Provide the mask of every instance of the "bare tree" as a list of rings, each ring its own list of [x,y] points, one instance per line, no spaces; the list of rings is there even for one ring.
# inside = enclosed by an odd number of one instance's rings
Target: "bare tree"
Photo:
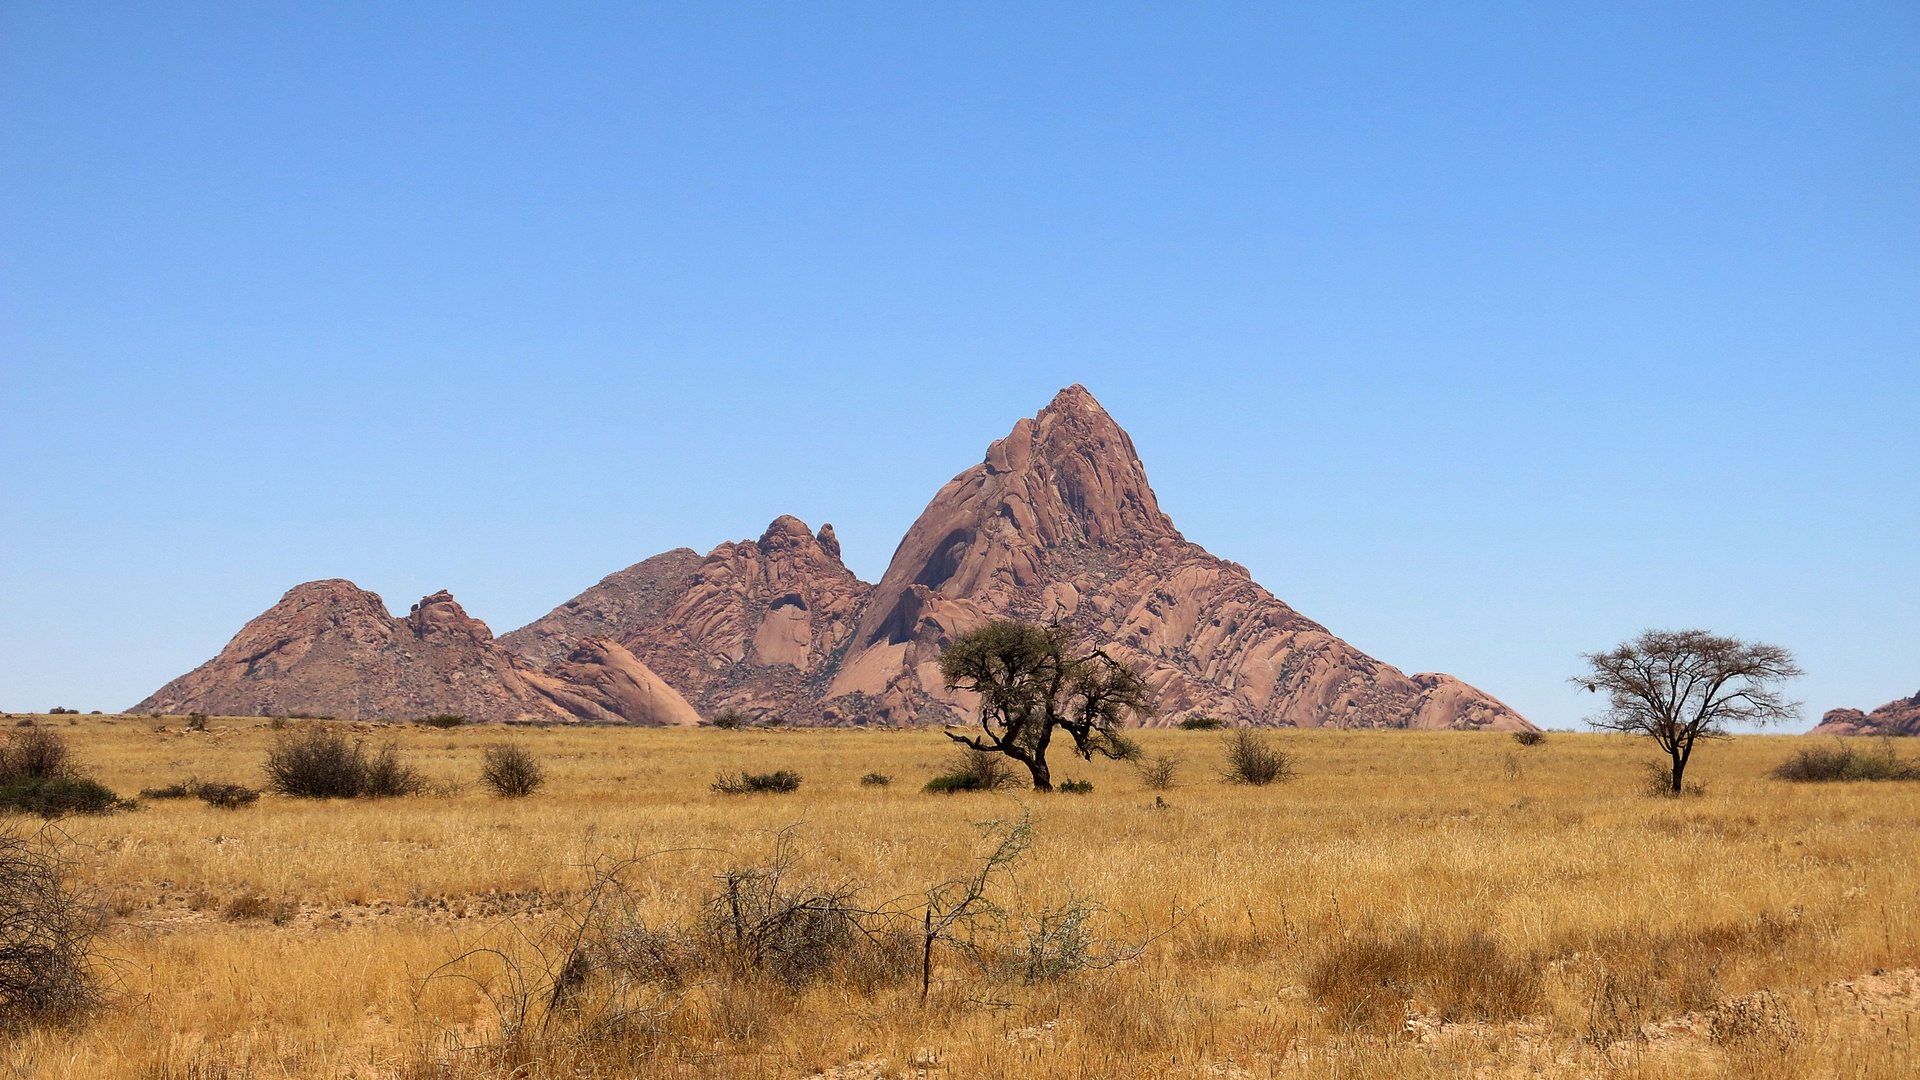
[[[1591,692],[1607,694],[1608,709],[1588,722],[1596,728],[1650,737],[1671,757],[1670,791],[1680,794],[1685,769],[1699,740],[1726,737],[1732,724],[1762,725],[1796,716],[1799,704],[1785,699],[1776,685],[1803,674],[1788,650],[1780,646],[1747,642],[1698,630],[1672,631],[1650,630],[1606,653],[1582,654],[1590,669],[1571,681]]]
[[[1074,751],[1087,761],[1096,753],[1117,761],[1137,758],[1139,748],[1120,731],[1129,716],[1150,716],[1154,712],[1145,680],[1133,669],[1099,650],[1077,656],[1071,649],[1071,629],[1057,622],[1045,626],[1001,619],[957,639],[940,657],[947,688],[973,691],[980,695],[980,737],[947,732],[948,737],[973,749],[1003,754],[1027,767],[1036,792],[1053,790],[1046,755],[1056,729],[1067,731],[1074,741]]]

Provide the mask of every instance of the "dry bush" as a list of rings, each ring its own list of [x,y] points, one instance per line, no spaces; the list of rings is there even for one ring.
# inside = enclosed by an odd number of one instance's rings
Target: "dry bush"
[[[8,734],[4,744],[0,746],[0,784],[8,784],[20,780],[47,780],[70,777],[74,771],[70,750],[65,739],[57,732],[42,727],[27,727]]]
[[[892,775],[878,772],[870,772],[863,775],[859,780],[862,787],[882,787],[889,786],[892,781]]]
[[[59,733],[43,728],[31,727],[11,732],[0,749],[0,809],[10,809],[50,818],[73,814],[103,814],[119,808],[124,804],[110,789],[77,773],[67,743]]]
[[[1775,768],[1772,773],[1778,779],[1801,782],[1877,781],[1920,779],[1920,763],[1898,758],[1889,739],[1883,739],[1879,752],[1858,752],[1848,743],[1837,741],[1833,748],[1805,747]]]
[[[1386,1033],[1401,1029],[1410,1005],[1450,1022],[1515,1020],[1540,1009],[1545,997],[1537,964],[1509,955],[1498,939],[1476,932],[1449,934],[1409,927],[1393,932],[1368,929],[1342,936],[1323,948],[1310,964],[1307,982],[1310,997],[1325,1008],[1334,1027]]]
[[[517,798],[529,796],[545,782],[544,770],[535,757],[523,747],[515,744],[497,744],[485,748],[481,773],[481,781],[499,797]]]
[[[1672,791],[1671,774],[1667,765],[1658,761],[1644,761],[1641,766],[1641,792],[1648,797],[1664,799],[1696,798],[1705,796],[1707,789],[1704,783],[1691,780],[1685,781],[1682,791]]]
[[[1195,714],[1180,721],[1178,725],[1182,730],[1216,730],[1225,726],[1224,722],[1214,716],[1203,714]]]
[[[790,793],[798,790],[803,778],[799,774],[790,770],[778,770],[770,773],[755,773],[721,774],[710,787],[713,792],[723,794]]]
[[[1295,770],[1291,756],[1270,746],[1265,735],[1248,728],[1236,729],[1227,739],[1227,763],[1222,777],[1229,783],[1261,786],[1292,779]]]
[[[288,901],[274,901],[258,893],[244,892],[232,897],[222,908],[221,916],[228,921],[269,921],[276,925],[286,925],[297,911],[297,906]]]
[[[258,802],[261,792],[245,785],[219,782],[202,782],[195,785],[193,794],[208,805],[220,809],[239,809]]]
[[[270,788],[282,794],[303,798],[393,797],[417,794],[426,788],[426,780],[400,759],[396,745],[388,743],[369,756],[361,740],[349,741],[344,734],[322,727],[312,727],[278,738],[271,749],[264,767]]]
[[[1150,763],[1143,762],[1137,766],[1143,786],[1150,790],[1171,790],[1175,785],[1176,771],[1181,760],[1165,755],[1156,756]]]
[[[958,750],[952,759],[946,772],[933,778],[923,788],[925,792],[950,794],[962,791],[990,791],[1019,784],[1019,782],[1006,756],[994,752],[965,747]]]
[[[12,1033],[35,1025],[76,1021],[87,1015],[101,1000],[98,976],[90,951],[97,925],[80,896],[67,883],[67,870],[49,833],[26,837],[0,831],[0,1031]]]
[[[466,724],[466,719],[465,715],[449,714],[436,714],[415,719],[414,723],[425,726],[442,729],[448,729]]]
[[[1522,746],[1531,747],[1543,744],[1546,740],[1545,733],[1535,730],[1513,731],[1512,740]]]

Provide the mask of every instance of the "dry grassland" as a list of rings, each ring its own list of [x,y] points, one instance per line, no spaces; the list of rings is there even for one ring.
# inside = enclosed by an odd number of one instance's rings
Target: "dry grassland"
[[[36,1033],[5,1047],[5,1065],[24,1078],[720,1076],[873,1078],[1098,1077],[1913,1076],[1920,1051],[1920,783],[1789,785],[1766,776],[1801,740],[1751,737],[1706,747],[1694,768],[1707,794],[1673,801],[1640,794],[1646,747],[1618,736],[1553,734],[1537,748],[1486,734],[1284,731],[1273,738],[1298,758],[1298,778],[1263,789],[1221,784],[1222,732],[1144,732],[1147,751],[1183,759],[1173,790],[1147,791],[1127,765],[1059,760],[1055,777],[1091,779],[1092,795],[921,794],[950,751],[935,732],[383,728],[430,778],[462,789],[387,801],[305,802],[271,796],[232,812],[178,799],[103,818],[65,820],[79,876],[109,907],[114,1004],[83,1028]],[[673,849],[630,868],[611,920],[632,933],[689,927],[727,869],[766,862],[778,830],[794,825],[798,880],[851,885],[870,909],[895,901],[910,930],[927,886],[977,869],[987,819],[1014,820],[1030,808],[1033,846],[992,890],[1008,919],[979,925],[983,954],[942,947],[924,1004],[917,965],[870,961],[800,982],[714,972],[679,980],[594,975],[513,1057],[500,1056],[500,1005],[468,980],[422,981],[442,963],[476,945],[494,945],[538,974],[528,947],[575,923],[591,860]],[[260,721],[216,719],[204,734],[144,719],[85,717],[59,725],[94,776],[123,794],[188,778],[256,783],[272,734]],[[1124,962],[1033,981],[1016,966],[1042,912],[1069,910],[1075,897],[1100,905],[1076,942]],[[474,783],[484,745],[517,739],[546,763],[548,786],[519,802],[491,798]],[[716,773],[744,768],[801,772],[797,794],[725,796],[708,791]],[[889,787],[860,785],[875,770],[895,777]],[[484,976],[491,953],[458,970]]]

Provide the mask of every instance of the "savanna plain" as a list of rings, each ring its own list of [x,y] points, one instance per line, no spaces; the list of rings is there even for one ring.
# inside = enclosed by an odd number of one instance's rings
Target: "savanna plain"
[[[1266,737],[1293,759],[1293,778],[1260,787],[1222,782],[1228,732],[1153,730],[1138,733],[1148,759],[1175,759],[1167,788],[1129,764],[1054,756],[1055,778],[1091,781],[1091,792],[922,792],[955,753],[938,731],[432,727],[336,724],[375,745],[390,741],[432,784],[422,795],[323,801],[270,795],[234,810],[179,798],[57,823],[71,875],[106,919],[95,946],[109,994],[92,1015],[10,1037],[4,1063],[18,1077],[732,1077],[938,1080],[979,1077],[1884,1077],[1920,1075],[1920,782],[1787,784],[1770,770],[1812,739],[1750,735],[1704,746],[1689,774],[1705,791],[1675,799],[1645,793],[1650,746],[1621,735],[1551,733],[1536,746],[1494,733],[1280,730]],[[192,779],[256,784],[278,731],[261,720],[38,717],[65,736],[86,773],[123,794]],[[496,798],[476,781],[485,748],[508,741],[535,755],[548,781],[528,798]],[[712,790],[719,774],[796,772],[797,791],[728,794]]]

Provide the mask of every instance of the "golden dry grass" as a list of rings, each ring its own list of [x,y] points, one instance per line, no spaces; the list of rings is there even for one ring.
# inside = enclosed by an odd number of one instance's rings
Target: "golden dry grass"
[[[434,780],[462,790],[388,801],[304,802],[270,796],[235,812],[178,799],[99,819],[67,819],[81,876],[116,916],[102,943],[114,966],[115,1004],[82,1028],[38,1032],[6,1047],[6,1065],[28,1077],[494,1076],[508,1071],[496,1058],[448,1049],[498,1037],[493,1011],[469,984],[421,980],[463,949],[563,924],[593,856],[688,847],[636,869],[637,909],[656,926],[689,918],[724,869],[766,859],[773,831],[796,824],[804,876],[858,885],[869,904],[913,895],[974,865],[982,820],[1031,813],[1035,844],[997,894],[1015,919],[1077,894],[1104,905],[1100,933],[1121,939],[1159,932],[1138,960],[1045,983],[993,976],[946,949],[928,1002],[910,980],[859,991],[836,979],[805,988],[704,984],[662,995],[661,1036],[584,1044],[559,1032],[517,1075],[869,1077],[1916,1076],[1920,948],[1920,783],[1788,785],[1766,775],[1800,740],[1751,736],[1707,747],[1693,769],[1708,794],[1674,801],[1640,794],[1646,747],[1617,736],[1556,734],[1532,749],[1493,734],[1285,731],[1272,736],[1298,763],[1298,779],[1263,789],[1221,784],[1222,732],[1148,731],[1146,751],[1183,759],[1173,790],[1148,792],[1126,765],[1057,760],[1055,777],[1092,779],[1093,795],[923,795],[918,788],[946,762],[949,747],[936,732],[382,728]],[[272,734],[259,720],[216,719],[205,734],[142,718],[54,718],[94,777],[124,794],[189,778],[255,783]],[[548,786],[526,801],[491,799],[475,782],[484,745],[518,739],[546,764]],[[720,796],[708,790],[719,771],[793,769],[806,779],[794,795]],[[888,788],[860,785],[873,770],[896,777]]]

